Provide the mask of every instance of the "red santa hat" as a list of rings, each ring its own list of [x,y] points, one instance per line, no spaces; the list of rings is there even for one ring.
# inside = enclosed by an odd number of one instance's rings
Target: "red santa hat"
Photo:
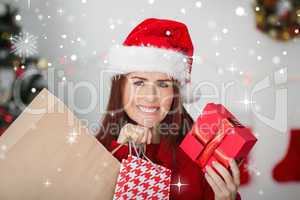
[[[122,45],[116,45],[112,46],[108,53],[108,57],[107,60],[109,65],[109,69],[115,70],[119,73],[127,73],[135,71],[152,72],[161,72],[166,73],[180,82],[181,86],[180,91],[182,98],[185,103],[191,103],[198,99],[200,95],[193,91],[193,87],[191,83],[191,73],[193,58],[193,45],[186,25],[176,21],[164,19],[149,18],[137,25],[130,33],[125,40]]]

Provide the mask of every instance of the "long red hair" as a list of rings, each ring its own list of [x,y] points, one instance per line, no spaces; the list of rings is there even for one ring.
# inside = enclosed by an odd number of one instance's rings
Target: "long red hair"
[[[101,121],[101,125],[98,133],[96,137],[108,150],[112,140],[116,140],[122,127],[127,123],[138,124],[130,118],[123,109],[122,100],[123,92],[126,79],[126,75],[117,75],[112,78],[112,82],[110,95],[106,111]],[[190,129],[193,123],[193,119],[191,117],[185,109],[182,103],[180,96],[179,85],[178,81],[173,80],[173,86],[174,96],[170,111],[168,113],[160,124],[164,124],[162,126],[158,126],[161,134],[161,139],[167,142],[165,146],[166,150],[169,148],[173,148],[181,142],[184,136]]]

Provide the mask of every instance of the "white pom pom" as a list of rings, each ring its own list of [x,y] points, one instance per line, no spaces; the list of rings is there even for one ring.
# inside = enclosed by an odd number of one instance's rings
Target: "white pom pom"
[[[201,86],[196,84],[190,83],[188,83],[184,85],[180,88],[181,97],[183,102],[189,104],[193,103],[199,100],[201,96],[200,87]]]

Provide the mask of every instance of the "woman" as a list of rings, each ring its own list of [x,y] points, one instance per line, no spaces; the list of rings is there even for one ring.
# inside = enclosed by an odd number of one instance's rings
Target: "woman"
[[[121,46],[112,47],[108,55],[109,69],[118,72],[112,79],[111,91],[106,114],[103,119],[101,128],[97,136],[98,139],[110,152],[118,148],[114,155],[119,161],[128,156],[128,145],[119,146],[131,139],[136,143],[146,145],[146,156],[154,162],[172,170],[170,199],[209,200],[207,199],[226,200],[241,199],[238,193],[239,181],[239,170],[237,165],[233,160],[230,171],[226,169],[220,164],[215,162],[214,169],[209,167],[206,174],[192,161],[188,157],[178,146],[193,124],[193,120],[183,106],[183,102],[191,102],[195,100],[186,92],[191,85],[190,79],[193,51],[193,46],[186,26],[182,23],[170,20],[150,18],[145,20],[133,29]]]

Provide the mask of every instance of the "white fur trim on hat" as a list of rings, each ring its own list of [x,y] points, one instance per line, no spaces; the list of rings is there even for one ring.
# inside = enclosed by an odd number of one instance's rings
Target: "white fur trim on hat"
[[[135,46],[113,45],[107,54],[108,68],[111,70],[116,70],[117,73],[127,73],[136,71],[153,72],[159,72],[166,73],[179,81],[183,84],[188,80],[190,80],[189,66],[187,56],[181,53],[174,50],[168,49],[159,48],[151,46]]]

